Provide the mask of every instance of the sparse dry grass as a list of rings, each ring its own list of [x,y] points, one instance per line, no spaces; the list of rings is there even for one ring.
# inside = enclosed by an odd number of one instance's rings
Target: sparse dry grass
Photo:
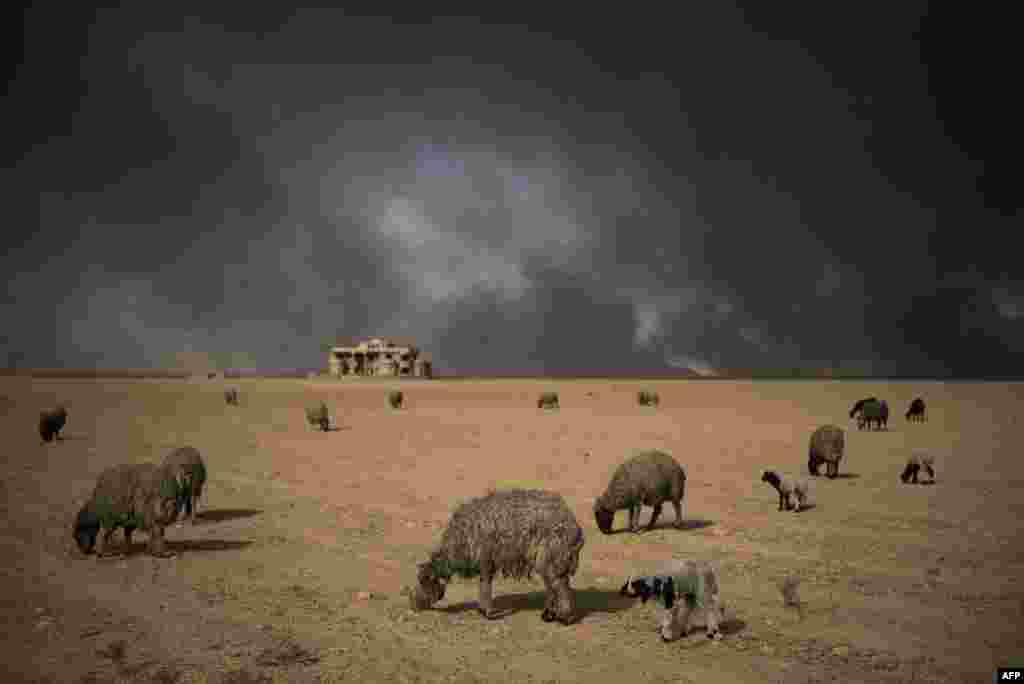
[[[936,383],[558,381],[561,411],[539,412],[534,403],[551,381],[416,382],[416,401],[397,417],[381,400],[381,393],[403,384],[287,380],[231,380],[247,398],[243,412],[224,404],[224,382],[0,378],[0,395],[11,398],[2,429],[11,440],[0,496],[0,547],[15,549],[3,600],[22,601],[32,621],[31,587],[74,587],[127,620],[125,667],[141,667],[146,649],[173,648],[158,662],[181,662],[181,682],[208,671],[216,683],[233,671],[283,681],[615,681],[623,669],[641,681],[762,682],[766,671],[790,682],[837,676],[852,682],[987,681],[994,663],[1022,652],[1024,628],[1019,490],[1024,466],[1004,450],[1024,438],[1021,385]],[[483,494],[490,487],[544,488],[562,493],[588,534],[575,580],[584,620],[571,628],[542,624],[543,585],[497,582],[494,607],[512,612],[500,621],[483,621],[474,610],[477,582],[455,581],[436,610],[410,616],[402,593],[458,502]],[[117,563],[78,565],[60,556],[71,499],[85,497],[101,468],[119,461],[159,461],[172,445],[200,448],[211,471],[200,525],[168,532],[179,559],[163,566],[139,553]],[[736,628],[718,645],[693,637],[665,646],[654,633],[653,607],[619,603],[617,591],[626,573],[657,565],[670,556],[715,558],[722,566],[723,591]],[[641,535],[598,533],[590,507],[616,466],[637,448],[668,450],[687,468],[686,531],[663,528]],[[830,421],[847,429],[846,478],[813,481],[815,508],[799,515],[776,516],[776,496],[758,480],[764,469],[804,470],[809,432]],[[74,681],[112,659],[85,648],[71,622],[95,620],[86,609],[76,613],[72,592],[54,589],[44,596],[67,605],[56,613],[62,629],[27,633],[39,643],[26,650],[21,629],[16,652],[58,681]],[[854,399],[875,394],[894,408],[889,432],[858,432],[845,415]],[[31,417],[59,397],[74,406],[63,444],[39,445]],[[898,477],[912,448],[934,451],[942,464],[935,486],[904,488]],[[319,435],[295,419],[298,412],[322,402],[331,406],[347,429]],[[900,409],[920,394],[929,403],[928,423],[906,423]],[[786,577],[798,577],[802,618],[779,598]],[[636,405],[640,390],[656,391],[663,402],[656,413]],[[156,665],[137,674],[159,682]],[[167,626],[186,622],[186,638]]]

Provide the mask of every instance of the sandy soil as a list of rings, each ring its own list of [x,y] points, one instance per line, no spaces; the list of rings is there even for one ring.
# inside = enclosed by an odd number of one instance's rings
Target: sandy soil
[[[386,392],[398,383],[258,380],[241,381],[241,407],[225,406],[222,381],[71,380],[0,377],[5,461],[0,487],[0,551],[5,559],[0,586],[0,634],[10,681],[88,682],[425,681],[474,682],[782,682],[989,682],[994,666],[1024,656],[1024,548],[1021,544],[1024,386],[1007,384],[803,382],[442,381],[401,383],[408,406],[396,412],[387,405]],[[575,585],[583,620],[570,628],[541,622],[542,583],[496,584],[496,607],[512,614],[489,622],[475,611],[476,583],[456,582],[435,610],[412,614],[403,593],[455,506],[493,486],[538,486],[563,494],[588,535]],[[145,554],[143,533],[120,560],[85,559],[71,552],[70,522],[104,467],[122,461],[158,461],[174,445],[199,447],[211,474],[199,525],[174,527],[168,533],[178,558],[160,561]],[[701,633],[664,645],[656,632],[656,608],[617,596],[624,577],[674,556],[718,559],[730,614],[725,640],[710,643]],[[652,533],[601,535],[590,509],[614,468],[634,449],[650,447],[668,449],[689,471],[684,530],[673,529],[671,506]],[[765,467],[802,475],[810,431],[828,421],[846,428],[848,448],[840,479],[812,481],[813,509],[797,514],[776,512],[776,494],[758,478]],[[859,432],[845,416],[853,400],[874,394],[887,398],[895,411],[888,432]],[[911,448],[931,449],[937,456],[938,484],[904,487],[897,477]],[[71,405],[65,441],[42,445],[35,430],[38,410],[60,400]],[[305,426],[303,408],[322,399],[332,408],[340,429],[318,433]],[[800,576],[803,614],[784,606],[777,584],[786,575]],[[906,423],[902,411],[917,394],[929,402],[928,423]],[[535,397],[548,388],[560,392],[561,410],[538,411]],[[641,387],[659,391],[661,408],[640,408],[634,397]]]

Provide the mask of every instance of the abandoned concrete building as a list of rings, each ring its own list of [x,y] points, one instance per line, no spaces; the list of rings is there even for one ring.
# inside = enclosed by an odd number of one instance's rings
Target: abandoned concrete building
[[[356,376],[365,377],[374,376],[411,377],[428,378],[432,377],[432,362],[429,354],[421,352],[413,340],[404,338],[376,337],[365,340],[347,340],[339,341],[328,351],[328,373],[335,377]]]

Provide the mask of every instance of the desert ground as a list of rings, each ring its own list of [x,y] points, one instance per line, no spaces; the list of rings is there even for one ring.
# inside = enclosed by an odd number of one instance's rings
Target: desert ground
[[[425,381],[35,379],[0,377],[5,465],[0,485],[0,591],[4,682],[341,682],[788,682],[990,682],[994,667],[1024,658],[1024,551],[1020,532],[1024,506],[1024,385],[1003,383],[551,380]],[[456,580],[436,608],[415,614],[404,594],[456,505],[493,487],[540,487],[562,493],[585,530],[586,542],[574,581],[582,620],[569,627],[541,622],[543,583],[495,582],[496,607],[507,616],[487,621],[475,609],[477,582]],[[148,557],[143,533],[120,558],[81,557],[73,548],[70,523],[104,467],[121,462],[159,461],[172,447],[188,444],[202,451],[210,474],[197,525],[169,528],[173,560]],[[728,618],[723,641],[709,641],[701,631],[667,645],[657,635],[657,607],[617,594],[628,573],[649,570],[671,557],[708,558],[720,563]],[[591,509],[617,464],[641,447],[667,450],[688,469],[683,529],[674,529],[671,505],[650,534],[621,533],[627,512],[616,515],[616,534],[599,533]],[[776,493],[759,479],[766,467],[805,477],[808,439],[814,427],[833,422],[847,430],[847,454],[836,480],[811,480],[812,509],[778,513]],[[859,431],[846,415],[854,400],[873,395],[887,399],[893,412],[888,431]],[[898,476],[911,449],[930,450],[937,458],[935,485],[901,485]],[[39,410],[61,401],[70,407],[63,441],[43,445],[35,429]],[[322,400],[330,407],[339,429],[324,433],[308,428],[303,409]],[[785,607],[777,584],[788,574],[800,577],[803,612]],[[928,423],[907,423],[902,414],[916,395],[928,402]],[[535,398],[546,389],[559,392],[561,409],[537,410]],[[639,389],[658,391],[659,408],[637,406]],[[241,406],[226,406],[222,390],[231,384],[241,388]],[[391,410],[386,393],[399,386],[407,406]]]

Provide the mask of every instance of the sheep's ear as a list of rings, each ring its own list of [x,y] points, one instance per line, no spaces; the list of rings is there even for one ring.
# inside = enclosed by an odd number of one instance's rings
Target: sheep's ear
[[[672,578],[668,577],[665,584],[663,595],[666,609],[671,609],[674,604],[675,596],[674,583]]]

